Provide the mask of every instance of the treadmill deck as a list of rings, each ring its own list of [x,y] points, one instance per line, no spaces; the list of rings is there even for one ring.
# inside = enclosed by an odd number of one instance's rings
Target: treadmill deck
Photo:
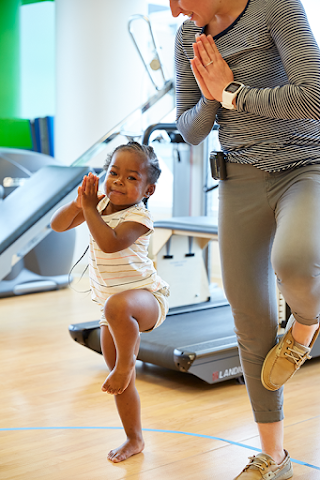
[[[220,301],[209,302],[187,307],[180,307],[169,310],[166,320],[161,326],[150,332],[141,333],[141,339],[138,360],[174,370],[190,373],[209,383],[214,383],[242,376],[242,371],[239,358],[237,343],[230,306],[225,299]],[[99,321],[94,321],[70,325],[69,330],[70,334],[74,340],[101,354]]]

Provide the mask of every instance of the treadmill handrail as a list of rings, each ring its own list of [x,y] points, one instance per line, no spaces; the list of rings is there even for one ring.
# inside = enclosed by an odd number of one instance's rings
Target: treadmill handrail
[[[164,130],[167,132],[179,131],[176,123],[157,123],[149,126],[145,131],[142,138],[142,142],[141,143],[145,145],[148,145],[149,139],[152,133],[157,130]],[[219,126],[215,123],[212,128],[212,130],[218,130]]]
[[[149,126],[145,131],[143,135],[141,143],[145,145],[148,145],[149,139],[152,133],[157,130],[164,130],[167,132],[177,131],[177,127],[176,123],[157,123]]]
[[[132,23],[137,20],[141,19],[145,21],[148,25],[150,34],[152,41],[156,57],[159,63],[159,67],[161,71],[161,76],[165,85],[166,81],[161,61],[159,56],[158,51],[156,44],[151,26],[151,22],[147,16],[140,14],[134,14],[129,19],[128,26],[128,30],[134,44],[147,73],[152,83],[156,90],[159,90],[159,88],[156,84],[151,75],[147,65],[140,50],[133,33],[131,29]]]
[[[119,135],[122,134],[126,134],[120,129],[124,124],[134,118],[139,112],[143,114],[165,95],[170,92],[174,90],[174,84],[172,80],[168,80],[165,84],[164,87],[151,97],[139,107],[137,108],[114,127],[96,142],[76,160],[69,166],[73,167],[78,166],[86,166],[88,162],[100,149],[103,144],[107,144]]]

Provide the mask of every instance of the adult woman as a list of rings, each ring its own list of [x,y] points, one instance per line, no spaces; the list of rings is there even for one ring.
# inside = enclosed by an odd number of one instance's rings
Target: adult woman
[[[248,392],[259,431],[263,453],[254,457],[237,478],[243,480],[258,479],[268,472],[274,472],[274,480],[290,479],[293,474],[289,455],[283,448],[283,384],[305,360],[319,332],[320,290],[320,249],[318,243],[320,232],[320,53],[299,0],[170,0],[172,15],[186,14],[190,17],[179,29],[176,40],[176,83],[178,128],[187,142],[197,145],[207,137],[216,119],[219,126],[219,139],[227,160],[227,180],[220,182],[219,233],[223,280],[226,294],[232,308],[242,364]],[[274,271],[278,285],[293,313],[290,323],[290,352],[275,348],[278,322]],[[269,349],[273,349],[264,364],[261,381],[262,366]]]

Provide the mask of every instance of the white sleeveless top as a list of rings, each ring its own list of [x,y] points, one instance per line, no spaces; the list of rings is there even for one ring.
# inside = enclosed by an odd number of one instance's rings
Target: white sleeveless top
[[[141,236],[129,247],[123,250],[112,253],[106,253],[101,250],[90,233],[89,252],[89,275],[91,288],[92,300],[103,306],[106,300],[110,295],[127,290],[134,289],[146,289],[153,292],[164,289],[164,295],[169,294],[168,284],[159,277],[155,269],[152,261],[148,256],[149,237],[153,230],[153,222],[149,211],[141,204],[135,205],[116,213],[101,216],[105,223],[113,229],[125,221],[136,222],[140,223],[146,226],[149,230],[146,234]],[[109,201],[108,197],[104,197],[97,206],[97,210],[102,213]]]

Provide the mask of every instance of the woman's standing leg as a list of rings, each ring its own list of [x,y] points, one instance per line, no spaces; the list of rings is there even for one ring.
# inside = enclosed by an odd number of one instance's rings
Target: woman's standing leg
[[[276,342],[278,323],[275,276],[271,264],[271,250],[276,228],[274,209],[268,199],[268,191],[274,179],[269,174],[247,165],[227,164],[228,179],[220,183],[219,224],[219,239],[223,280],[226,295],[231,305],[235,323],[235,329],[238,339],[240,356],[249,397],[252,405],[255,420],[258,424],[262,449],[278,463],[284,459],[283,443],[282,408],[283,400],[282,389],[276,392],[266,391],[261,382],[261,368],[266,354]]]

